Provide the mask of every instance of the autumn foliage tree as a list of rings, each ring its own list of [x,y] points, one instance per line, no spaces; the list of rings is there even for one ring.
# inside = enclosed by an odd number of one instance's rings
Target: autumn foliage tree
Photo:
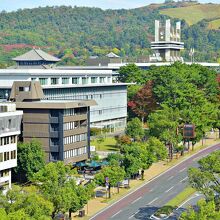
[[[137,116],[141,118],[142,122],[143,123],[146,119],[146,118],[151,112],[157,108],[157,103],[153,93],[153,81],[151,80],[149,80],[145,85],[144,87],[140,89],[130,102],[128,102],[128,105]]]

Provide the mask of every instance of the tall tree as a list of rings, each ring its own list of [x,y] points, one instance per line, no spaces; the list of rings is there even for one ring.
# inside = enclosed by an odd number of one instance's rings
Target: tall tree
[[[126,129],[126,134],[132,138],[133,138],[134,141],[140,140],[142,139],[144,135],[144,131],[142,127],[141,121],[137,118],[133,118],[132,120],[128,122]]]
[[[29,180],[33,177],[34,173],[38,172],[39,170],[45,166],[45,159],[41,144],[36,140],[34,139],[29,142],[25,143],[18,143],[17,156],[17,166],[15,169],[15,173],[16,173],[19,180],[20,181],[25,181]]]
[[[140,117],[142,121],[143,124],[146,118],[152,111],[156,109],[157,105],[156,100],[153,93],[153,81],[149,80],[144,86],[145,87],[141,88],[128,104],[128,105],[136,115]]]
[[[212,153],[208,156],[199,160],[199,168],[190,168],[188,172],[190,183],[194,188],[202,192],[209,200],[213,199],[215,195],[220,193],[220,180],[219,182],[220,176],[220,150],[217,151]]]

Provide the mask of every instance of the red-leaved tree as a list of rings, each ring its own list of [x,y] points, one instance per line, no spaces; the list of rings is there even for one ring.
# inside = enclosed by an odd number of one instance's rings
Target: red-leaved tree
[[[147,82],[143,88],[141,88],[133,98],[134,99],[128,102],[128,107],[142,120],[142,124],[146,119],[146,117],[153,111],[157,108],[157,103],[153,93],[153,80],[152,82],[151,80]]]

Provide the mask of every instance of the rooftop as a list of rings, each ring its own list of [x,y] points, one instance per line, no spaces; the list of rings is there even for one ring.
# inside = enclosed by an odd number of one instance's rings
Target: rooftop
[[[77,108],[97,105],[96,101],[92,100],[39,100],[41,101],[23,102],[16,102],[16,104],[17,108],[28,109],[62,109]]]
[[[48,61],[57,62],[61,60],[45,52],[40,49],[31,49],[33,50],[29,51],[26,53],[22,55],[18,56],[17,57],[12,59],[12,60],[17,61]]]

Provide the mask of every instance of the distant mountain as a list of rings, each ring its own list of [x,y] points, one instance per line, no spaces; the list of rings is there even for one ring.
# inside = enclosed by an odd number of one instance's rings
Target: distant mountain
[[[119,10],[102,10],[98,8],[76,7],[73,8],[64,6],[58,7],[47,7],[31,9],[26,9],[8,13],[4,12],[0,12],[0,65],[11,64],[11,58],[23,53],[33,47],[39,47],[61,58],[62,56],[62,64],[83,64],[83,62],[88,56],[95,55],[102,56],[111,51],[123,57],[127,57],[131,60],[136,60],[137,57],[150,55],[150,42],[153,38],[154,32],[154,19],[164,20],[169,17],[178,17],[187,21],[182,21],[182,36],[185,43],[186,49],[183,55],[185,59],[189,59],[188,54],[190,47],[195,47],[196,53],[196,59],[200,61],[217,61],[220,51],[220,32],[218,28],[218,19],[213,8],[209,11],[205,10],[205,14],[212,14],[214,17],[200,16],[192,22],[189,22],[195,10],[196,14],[199,8],[206,8],[210,6],[209,4],[197,4],[191,8],[187,18],[186,13],[191,4],[174,3],[168,4],[154,4],[140,8],[127,10],[123,9]],[[174,10],[181,10],[183,11],[181,16]],[[217,11],[220,5],[214,5]],[[211,22],[214,28],[210,28]]]

